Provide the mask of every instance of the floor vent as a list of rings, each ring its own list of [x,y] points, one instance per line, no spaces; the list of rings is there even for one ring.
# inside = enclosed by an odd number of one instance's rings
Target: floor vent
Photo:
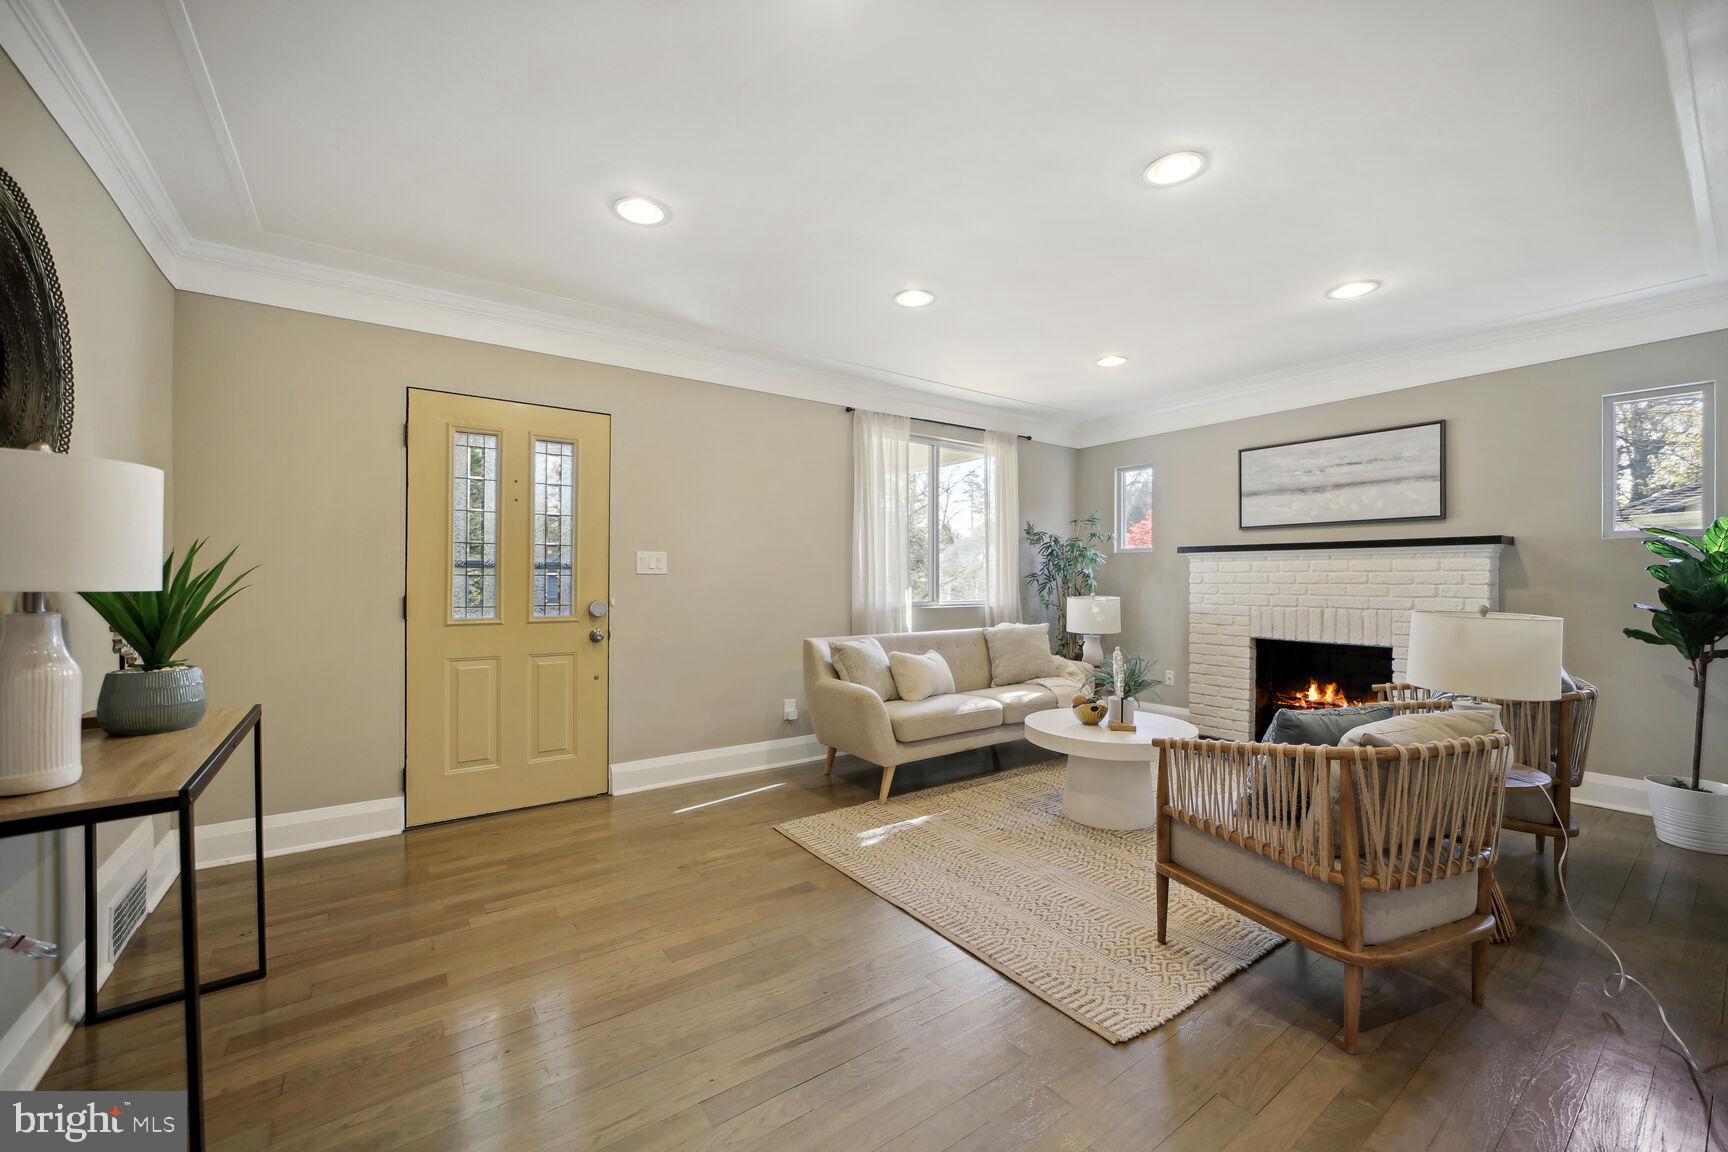
[[[114,962],[142,923],[147,911],[148,873],[141,873],[132,885],[111,907],[110,962]]]

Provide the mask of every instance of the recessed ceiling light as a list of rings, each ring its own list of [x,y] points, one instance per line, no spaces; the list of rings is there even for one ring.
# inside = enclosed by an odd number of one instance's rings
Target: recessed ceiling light
[[[1207,161],[1205,154],[1195,151],[1179,151],[1159,157],[1149,164],[1143,174],[1144,181],[1155,186],[1168,186],[1182,183],[1195,177],[1206,167]]]
[[[1118,355],[1107,355],[1100,358],[1096,361],[1097,366],[1105,368],[1112,368],[1124,365],[1128,362],[1126,357]]]
[[[895,303],[908,308],[918,308],[926,306],[934,302],[936,298],[934,294],[927,290],[914,288],[900,291],[894,295],[893,299]]]
[[[1381,286],[1380,281],[1368,280],[1359,280],[1342,284],[1328,291],[1326,295],[1329,299],[1340,300],[1355,299],[1373,292]]]
[[[669,213],[664,206],[648,198],[637,196],[627,196],[614,202],[613,209],[618,216],[630,223],[647,226],[657,225],[668,219]]]

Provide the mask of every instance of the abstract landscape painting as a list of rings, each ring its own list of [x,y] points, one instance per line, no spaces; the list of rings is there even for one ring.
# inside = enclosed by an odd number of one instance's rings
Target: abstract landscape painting
[[[1248,528],[1444,518],[1444,420],[1358,434],[1240,450],[1239,455],[1240,528]]]

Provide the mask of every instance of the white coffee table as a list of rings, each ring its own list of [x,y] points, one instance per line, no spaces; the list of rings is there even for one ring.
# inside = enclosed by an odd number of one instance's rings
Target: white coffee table
[[[1069,707],[1032,713],[1025,719],[1025,736],[1032,744],[1068,756],[1062,811],[1066,818],[1099,829],[1128,830],[1153,826],[1157,816],[1155,770],[1159,751],[1150,745],[1155,738],[1193,739],[1200,734],[1193,724],[1159,713],[1139,712],[1134,733],[1113,731],[1104,725],[1084,726]]]

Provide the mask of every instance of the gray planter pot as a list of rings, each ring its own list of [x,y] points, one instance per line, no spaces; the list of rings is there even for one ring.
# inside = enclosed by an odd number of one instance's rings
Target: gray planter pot
[[[133,736],[175,731],[196,726],[206,714],[207,702],[202,672],[198,667],[178,667],[156,670],[110,671],[103,679],[96,710],[98,725],[112,736]]]

